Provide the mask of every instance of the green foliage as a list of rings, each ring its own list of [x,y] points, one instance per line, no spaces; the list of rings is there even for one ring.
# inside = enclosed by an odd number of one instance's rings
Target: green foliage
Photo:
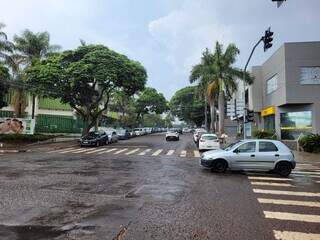
[[[254,131],[253,129],[253,137],[259,139],[272,139],[276,140],[277,138],[277,136],[274,131],[264,130],[259,129],[255,129]]]
[[[10,143],[29,143],[43,141],[54,138],[55,137],[57,136],[52,135],[44,135],[36,134],[32,135],[16,134],[1,134],[0,136],[0,140],[1,142]]]
[[[97,118],[108,108],[111,95],[116,91],[122,91],[129,96],[134,94],[139,91],[143,90],[147,79],[147,75],[145,70],[140,63],[130,60],[125,56],[115,52],[102,45],[85,45],[79,47],[75,50],[64,52],[60,54],[53,54],[45,60],[37,64],[33,67],[27,70],[27,82],[33,86],[33,91],[37,94],[53,98],[60,98],[63,103],[70,104],[83,119],[85,123],[84,134],[95,124]]]
[[[0,109],[8,104],[4,100],[5,95],[8,93],[8,89],[9,87],[7,83],[6,83],[9,79],[9,69],[4,66],[0,64]]]
[[[138,117],[148,113],[152,113],[161,114],[168,110],[168,107],[167,102],[165,98],[162,93],[158,93],[155,88],[146,88],[139,96],[137,100],[136,101],[135,106]]]
[[[184,121],[189,124],[199,126],[201,126],[204,120],[204,101],[199,99],[196,94],[197,88],[196,86],[191,86],[180,89],[176,92],[172,98],[169,104],[171,113],[175,116],[177,116],[180,120]]]
[[[304,149],[303,150],[307,152],[320,153],[320,134],[309,134],[311,135],[306,135],[300,138],[299,141],[300,146]]]

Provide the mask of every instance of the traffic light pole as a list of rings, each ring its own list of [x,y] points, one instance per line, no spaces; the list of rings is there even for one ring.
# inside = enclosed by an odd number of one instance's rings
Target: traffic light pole
[[[246,121],[246,103],[245,99],[246,85],[245,81],[246,73],[247,68],[253,54],[256,48],[264,39],[264,37],[261,37],[259,41],[257,42],[253,48],[245,66],[243,73],[243,91],[244,89],[243,96],[244,101],[243,118],[243,139],[246,139],[245,125]]]

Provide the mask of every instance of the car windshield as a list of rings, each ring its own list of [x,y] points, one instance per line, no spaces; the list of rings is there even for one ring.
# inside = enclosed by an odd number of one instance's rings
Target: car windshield
[[[232,148],[240,143],[241,143],[241,141],[237,141],[235,142],[230,144],[226,147],[223,149],[226,151],[228,151],[232,149]]]
[[[117,130],[117,134],[125,134],[126,132],[126,130]]]
[[[202,136],[202,139],[205,140],[217,140],[217,136],[212,135],[208,135],[206,136]]]

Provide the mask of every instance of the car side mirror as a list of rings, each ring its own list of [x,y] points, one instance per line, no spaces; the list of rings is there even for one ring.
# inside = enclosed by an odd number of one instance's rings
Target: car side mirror
[[[239,149],[235,149],[233,152],[238,154],[240,152]]]

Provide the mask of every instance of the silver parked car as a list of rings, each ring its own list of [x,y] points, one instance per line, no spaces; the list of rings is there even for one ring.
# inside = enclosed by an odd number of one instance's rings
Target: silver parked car
[[[106,131],[106,133],[108,136],[108,144],[114,143],[118,142],[119,138],[116,132],[116,130],[112,129],[110,129]]]
[[[228,168],[232,170],[257,170],[268,171],[273,170],[282,176],[286,177],[290,175],[291,171],[295,168],[296,164],[293,153],[286,145],[279,141],[274,140],[253,139],[235,142],[224,149],[209,151],[201,154],[200,165],[218,172],[224,172]]]

